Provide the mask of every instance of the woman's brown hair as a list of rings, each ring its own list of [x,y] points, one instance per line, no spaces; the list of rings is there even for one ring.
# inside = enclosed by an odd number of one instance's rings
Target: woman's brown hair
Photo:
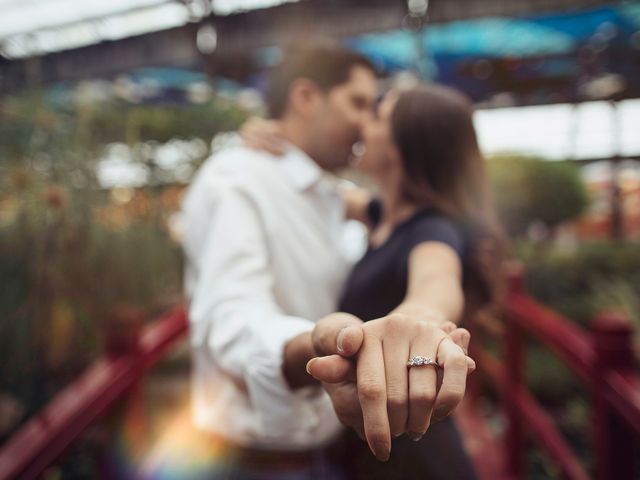
[[[484,158],[480,152],[472,119],[472,105],[463,95],[448,87],[433,85],[421,85],[411,89],[400,92],[391,117],[392,135],[401,155],[406,174],[403,186],[403,194],[406,200],[419,205],[429,205],[451,217],[465,227],[471,243],[468,261],[469,270],[465,278],[465,294],[468,312],[496,301],[500,291],[502,261],[505,253],[506,241],[498,222],[488,189]]]

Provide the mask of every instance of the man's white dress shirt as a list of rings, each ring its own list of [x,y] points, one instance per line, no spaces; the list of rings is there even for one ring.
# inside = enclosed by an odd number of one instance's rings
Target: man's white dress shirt
[[[293,147],[281,158],[240,146],[225,149],[206,161],[191,186],[183,202],[184,244],[187,260],[185,286],[190,302],[189,312],[192,348],[194,355],[194,415],[197,426],[242,445],[279,450],[309,449],[325,444],[336,436],[341,428],[327,395],[320,387],[309,387],[292,392],[282,374],[283,349],[286,343],[301,332],[310,331],[318,319],[336,310],[336,303],[351,264],[343,246],[345,231],[344,206],[333,185],[314,162],[301,151]]]

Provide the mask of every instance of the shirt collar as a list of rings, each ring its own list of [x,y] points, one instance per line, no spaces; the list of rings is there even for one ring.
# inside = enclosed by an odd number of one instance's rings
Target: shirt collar
[[[300,149],[292,144],[288,144],[286,152],[283,157],[279,159],[277,163],[285,176],[292,186],[301,191],[305,191],[321,180],[323,173],[322,169],[304,152]]]

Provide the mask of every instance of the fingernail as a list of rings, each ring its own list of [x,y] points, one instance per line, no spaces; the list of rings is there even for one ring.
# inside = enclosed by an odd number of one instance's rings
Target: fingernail
[[[469,358],[467,358],[468,369],[472,371],[476,369],[477,366],[475,361],[473,359]]]
[[[349,327],[343,327],[338,334],[337,339],[337,349],[338,353],[343,354],[344,352],[343,344],[345,333],[346,335],[346,329]]]
[[[389,459],[390,453],[385,443],[374,443],[372,446],[372,451],[373,453],[376,457],[377,458],[382,461],[386,461]]]
[[[399,437],[403,434],[401,433],[396,433],[392,435],[394,436],[392,437],[397,438]]]
[[[407,435],[412,441],[416,442],[420,441],[423,436],[423,434],[422,433],[408,432]]]
[[[313,362],[314,362],[318,359],[317,358],[313,358],[307,362],[306,366],[306,370],[309,375],[311,375],[310,368]]]

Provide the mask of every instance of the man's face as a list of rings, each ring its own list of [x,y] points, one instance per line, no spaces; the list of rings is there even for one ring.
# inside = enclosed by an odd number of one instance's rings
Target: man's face
[[[335,170],[347,166],[352,150],[353,144],[360,140],[362,131],[366,122],[370,119],[373,114],[377,92],[376,79],[372,71],[362,66],[353,66],[347,81],[329,90],[315,112],[312,121],[313,128],[311,140],[314,160],[323,168],[329,170]]]

